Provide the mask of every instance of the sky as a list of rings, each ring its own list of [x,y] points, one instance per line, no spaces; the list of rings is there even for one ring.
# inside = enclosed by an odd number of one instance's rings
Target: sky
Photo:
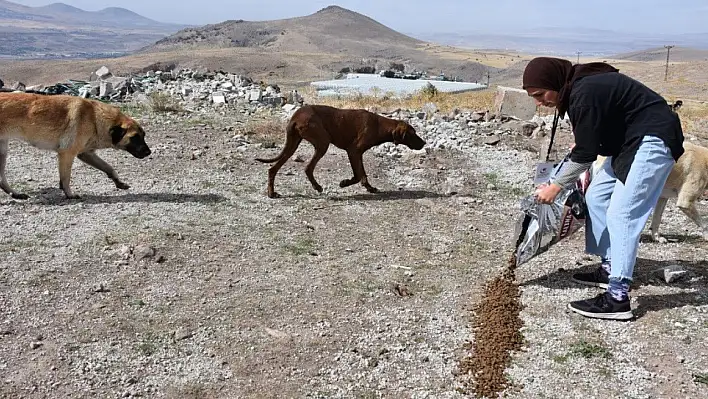
[[[464,33],[473,32],[496,33],[517,33],[530,29],[545,27],[600,29],[631,33],[658,34],[708,33],[708,0],[595,0],[591,1],[569,0],[376,0],[343,1],[329,0],[260,0],[254,1],[220,0],[65,0],[61,2],[89,11],[94,11],[107,7],[123,7],[156,21],[199,25],[221,22],[228,19],[261,20],[277,19],[308,15],[329,5],[337,5],[366,15],[391,28],[404,33]],[[57,1],[33,0],[10,0],[17,3],[33,6],[50,4]]]

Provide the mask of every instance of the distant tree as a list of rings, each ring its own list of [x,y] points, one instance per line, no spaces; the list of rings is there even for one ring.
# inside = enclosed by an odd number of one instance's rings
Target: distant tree
[[[395,71],[404,72],[405,70],[405,65],[401,63],[390,62],[390,69]]]
[[[356,73],[367,74],[371,74],[375,73],[375,68],[372,66],[364,66],[362,67],[357,68],[353,71]]]

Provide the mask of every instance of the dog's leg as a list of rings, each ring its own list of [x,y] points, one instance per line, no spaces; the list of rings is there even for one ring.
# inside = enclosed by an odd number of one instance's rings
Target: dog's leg
[[[353,173],[353,177],[350,179],[346,179],[342,180],[339,184],[341,188],[345,188],[360,182],[361,181],[361,177],[358,170],[356,166],[357,164],[356,158],[358,157],[357,152],[353,150],[349,150],[347,153]]]
[[[708,240],[708,225],[704,224],[701,216],[698,212],[695,206],[696,201],[699,199],[702,193],[703,189],[689,189],[689,187],[694,187],[698,185],[692,185],[687,182],[685,182],[678,196],[677,205],[702,231],[702,235],[705,240]]]
[[[322,143],[318,142],[315,145],[315,152],[306,167],[305,171],[306,175],[312,186],[317,192],[322,193],[323,189],[320,184],[317,183],[314,176],[314,170],[316,166],[320,159],[324,156],[327,151],[329,147],[329,143],[326,142]]]
[[[660,236],[659,232],[659,228],[661,221],[663,213],[667,204],[668,198],[664,197],[660,197],[655,208],[653,212],[652,219],[650,227],[650,233],[653,240],[659,242],[665,243],[666,239]]]
[[[77,195],[74,195],[71,190],[70,186],[71,172],[72,167],[75,156],[75,154],[70,152],[60,152],[58,155],[59,175],[60,179],[60,187],[64,192],[67,199],[76,199],[81,198]]]
[[[0,188],[12,197],[11,198],[24,200],[29,198],[29,196],[25,194],[19,193],[12,189],[7,180],[6,175],[6,166],[8,153],[9,143],[10,142],[6,139],[0,141]]]
[[[359,182],[366,188],[368,192],[373,193],[378,192],[378,189],[370,185],[367,178],[363,164],[363,153],[360,151],[348,151],[349,158],[352,168],[354,172],[354,177],[349,180],[344,180],[340,183],[340,187],[346,187],[355,184]]]
[[[114,183],[117,188],[125,190],[130,188],[130,186],[122,182],[113,168],[93,151],[88,151],[77,155],[78,159],[90,166],[91,166],[105,173]]]
[[[279,194],[274,191],[274,183],[275,177],[282,165],[294,154],[302,140],[298,133],[293,130],[288,130],[282,155],[278,161],[268,170],[268,179],[267,192],[269,198],[278,198]]]

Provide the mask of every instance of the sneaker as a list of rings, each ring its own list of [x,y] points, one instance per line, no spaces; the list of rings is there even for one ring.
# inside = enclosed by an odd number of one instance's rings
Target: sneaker
[[[606,292],[591,299],[571,302],[568,306],[569,310],[587,317],[593,318],[615,320],[628,320],[634,317],[630,307],[630,302],[629,298],[622,301],[617,301],[608,293]]]
[[[604,268],[600,266],[596,270],[592,272],[580,273],[575,273],[572,277],[572,281],[581,284],[589,286],[602,288],[607,289],[609,282],[609,274]]]

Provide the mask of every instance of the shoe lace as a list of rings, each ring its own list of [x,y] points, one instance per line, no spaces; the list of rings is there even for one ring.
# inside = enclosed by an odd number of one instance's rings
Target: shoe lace
[[[600,308],[603,308],[607,303],[607,293],[602,293],[597,295],[594,301],[594,305]]]

